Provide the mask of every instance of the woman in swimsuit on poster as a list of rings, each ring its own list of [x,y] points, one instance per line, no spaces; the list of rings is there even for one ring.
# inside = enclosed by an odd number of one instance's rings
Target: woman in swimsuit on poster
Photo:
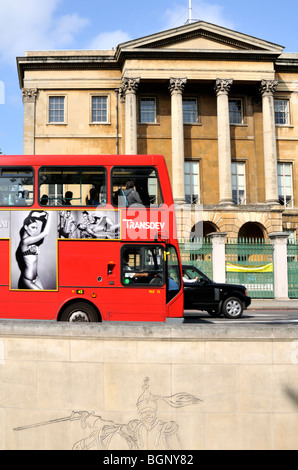
[[[38,257],[40,249],[40,245],[43,243],[44,239],[49,233],[48,213],[44,211],[39,212],[37,211],[31,211],[29,215],[24,219],[23,226],[20,232],[21,241],[16,252],[16,256],[21,273],[21,274],[18,284],[19,289],[43,290],[44,288],[38,274]]]

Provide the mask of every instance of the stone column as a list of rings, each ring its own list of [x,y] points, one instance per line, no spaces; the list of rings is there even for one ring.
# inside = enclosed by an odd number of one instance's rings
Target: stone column
[[[137,99],[136,95],[140,79],[141,78],[134,78],[124,77],[120,89],[121,96],[125,98],[125,154],[137,154]]]
[[[171,113],[172,145],[172,186],[174,203],[179,204],[185,204],[185,191],[184,168],[184,140],[182,95],[187,79],[185,78],[170,78],[169,89],[171,93]]]
[[[215,85],[215,92],[217,96],[217,112],[218,134],[218,151],[219,173],[219,203],[228,205],[233,204],[232,195],[231,157],[230,129],[229,116],[229,111],[228,94],[234,79],[217,79]]]
[[[278,80],[262,80],[261,85],[262,102],[263,122],[264,161],[265,183],[265,200],[267,204],[278,204],[278,191],[277,168],[277,155],[276,142],[275,121],[274,98],[274,93],[278,83]]]
[[[215,232],[208,235],[211,239],[212,243],[212,258],[213,280],[214,282],[223,283],[227,282],[226,281],[225,256],[225,238],[227,235],[227,233],[221,232]]]
[[[289,235],[287,232],[276,232],[268,235],[273,243],[273,254],[274,276],[274,287],[275,299],[283,300],[288,299],[288,277],[287,254],[287,243]]]
[[[31,155],[35,154],[35,117],[36,113],[35,110],[36,100],[38,93],[38,89],[30,89],[22,88],[22,98],[24,105],[24,112],[23,135],[23,155]]]

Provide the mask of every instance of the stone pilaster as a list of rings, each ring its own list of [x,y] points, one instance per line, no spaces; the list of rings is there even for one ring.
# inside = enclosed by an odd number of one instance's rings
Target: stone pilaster
[[[169,89],[171,93],[171,113],[172,145],[172,185],[174,201],[177,204],[184,204],[185,202],[184,160],[184,141],[183,118],[183,110],[182,95],[187,79],[185,78],[170,78]]]
[[[219,173],[219,203],[229,205],[233,204],[232,197],[232,188],[231,165],[231,151],[230,134],[229,111],[228,94],[234,79],[217,79],[215,85],[215,91],[217,98],[217,112],[218,134],[218,151]]]
[[[276,142],[275,121],[274,98],[274,93],[278,84],[278,80],[262,80],[260,89],[262,96],[263,127],[264,157],[265,187],[265,200],[267,204],[278,204],[278,191],[277,168],[277,155]]]
[[[121,97],[125,98],[125,154],[137,154],[137,92],[140,81],[140,78],[124,77],[120,89]]]
[[[288,276],[287,253],[287,245],[289,234],[286,232],[277,232],[269,234],[269,236],[273,245],[274,283],[274,291],[275,299],[283,300],[288,299]]]
[[[36,112],[35,109],[36,104],[36,100],[38,93],[38,89],[30,89],[22,88],[22,98],[24,106],[24,113],[23,136],[23,151],[24,155],[31,155],[35,154],[35,116]]]
[[[208,235],[212,241],[212,258],[213,280],[215,282],[222,283],[226,283],[225,259],[225,239],[228,233],[220,232],[215,232]]]

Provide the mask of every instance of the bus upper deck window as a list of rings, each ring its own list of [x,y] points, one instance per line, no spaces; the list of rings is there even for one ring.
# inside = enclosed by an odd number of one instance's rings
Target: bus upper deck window
[[[114,167],[112,171],[112,202],[114,206],[121,207],[127,207],[131,206],[138,207],[158,207],[163,203],[161,191],[157,172],[155,168],[142,166],[138,167]]]
[[[0,170],[0,206],[30,206],[33,204],[34,194],[34,176],[32,168],[1,167]]]
[[[39,204],[43,206],[47,205],[52,206],[97,206],[106,204],[106,172],[105,168],[99,167],[42,167],[39,171]]]

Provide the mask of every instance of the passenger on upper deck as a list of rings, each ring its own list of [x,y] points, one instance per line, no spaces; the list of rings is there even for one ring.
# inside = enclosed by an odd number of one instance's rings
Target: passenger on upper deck
[[[43,205],[47,205],[48,203],[49,198],[47,194],[45,194],[41,197],[40,202],[40,204]]]
[[[86,204],[89,205],[95,206],[99,205],[99,203],[97,191],[95,188],[91,188],[89,192],[90,196],[90,198],[89,200],[87,196],[86,199]]]
[[[71,205],[71,201],[73,197],[73,195],[72,191],[67,191],[65,194],[65,199],[63,201],[63,205]]]
[[[126,188],[124,189],[124,193],[129,207],[130,206],[136,204],[142,204],[142,201],[140,197],[138,192],[134,189],[134,182],[131,180],[126,182]]]

